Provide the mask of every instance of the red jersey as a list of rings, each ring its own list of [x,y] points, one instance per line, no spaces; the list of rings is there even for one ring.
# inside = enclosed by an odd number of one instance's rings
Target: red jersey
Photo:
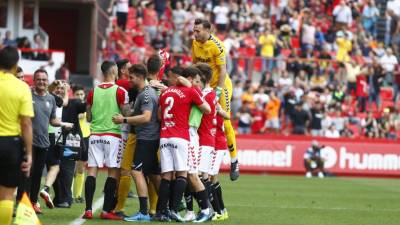
[[[198,106],[203,105],[203,100],[199,93],[195,89],[181,86],[173,86],[166,89],[165,91],[161,93],[159,102],[162,115],[160,138],[180,138],[185,139],[189,141],[189,117],[191,109],[193,103]]]
[[[116,96],[118,105],[121,106],[129,103],[129,99],[127,91],[123,88],[119,87],[117,90]],[[89,91],[87,98],[87,104],[91,106],[93,103],[93,93],[94,95],[93,89]],[[106,89],[111,87],[115,84],[109,83],[103,83],[97,86],[104,89]]]
[[[123,88],[127,91],[129,91],[131,88],[131,86],[128,79],[118,79],[116,82],[117,85]]]
[[[217,103],[215,91],[211,88],[207,88],[203,90],[203,95],[205,100],[210,106],[211,110],[210,114],[203,114],[200,126],[198,130],[199,140],[200,147],[201,146],[208,146],[213,147],[215,146],[216,128],[216,103]]]
[[[356,79],[356,95],[359,97],[368,97],[368,85],[366,76],[362,75],[358,75]]]
[[[224,118],[221,116],[217,115],[216,117],[217,125],[216,133],[215,146],[215,150],[226,150],[228,149],[225,132],[224,131]]]

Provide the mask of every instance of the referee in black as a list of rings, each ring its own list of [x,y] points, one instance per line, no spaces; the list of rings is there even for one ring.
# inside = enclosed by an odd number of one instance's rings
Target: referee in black
[[[0,105],[0,171],[2,171],[0,174],[0,224],[5,225],[11,224],[14,204],[13,198],[15,190],[18,185],[23,173],[29,173],[32,161],[32,126],[31,119],[34,115],[31,92],[27,84],[15,77],[17,70],[17,65],[19,58],[17,49],[13,47],[5,47],[0,52],[0,94],[1,98]]]

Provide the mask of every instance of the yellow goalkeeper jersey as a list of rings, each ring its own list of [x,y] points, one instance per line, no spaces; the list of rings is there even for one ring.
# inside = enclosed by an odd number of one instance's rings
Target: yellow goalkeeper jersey
[[[204,43],[199,42],[194,39],[192,46],[192,58],[194,63],[201,62],[209,64],[213,72],[212,78],[210,84],[213,89],[218,85],[218,79],[220,72],[219,65],[226,65],[226,53],[224,45],[218,38],[213,35],[211,35],[209,39]],[[225,84],[229,79],[229,74],[226,77]]]

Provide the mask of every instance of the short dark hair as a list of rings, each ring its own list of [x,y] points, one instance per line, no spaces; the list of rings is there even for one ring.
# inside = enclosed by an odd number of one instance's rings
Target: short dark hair
[[[195,67],[201,71],[201,81],[205,84],[209,83],[212,77],[212,70],[210,66],[206,63],[197,63],[196,62]]]
[[[129,69],[129,74],[133,74],[133,75],[142,77],[144,80],[147,76],[148,72],[146,68],[143,64],[133,64]]]
[[[17,68],[17,71],[15,72],[19,73],[23,72],[23,70],[19,65]]]
[[[171,69],[170,70],[171,72],[177,75],[181,76],[182,74],[183,68],[179,66],[175,66]]]
[[[147,61],[147,69],[148,73],[153,74],[159,73],[160,69],[162,65],[162,61],[159,55],[157,54],[152,54]]]
[[[211,24],[208,20],[199,18],[196,18],[194,24],[196,25],[200,25],[200,24],[204,27],[202,28],[211,29]]]
[[[11,70],[14,66],[16,66],[19,60],[19,56],[17,48],[11,46],[7,46],[0,50],[0,68],[7,70]]]
[[[46,70],[44,69],[38,69],[34,72],[33,77],[33,79],[35,79],[37,74],[40,73],[45,73],[48,77],[48,74]]]
[[[195,78],[198,74],[199,76],[201,75],[201,71],[197,68],[193,66],[190,66],[186,68],[182,71],[182,76],[186,78]]]
[[[120,61],[119,59],[116,63],[118,68],[118,76],[122,75],[121,74],[121,70],[128,62],[129,64],[129,60],[127,59],[121,59]]]
[[[78,91],[82,91],[80,90],[84,91],[85,90],[83,86],[79,85],[76,85],[72,87],[73,93],[77,92]]]
[[[107,74],[112,67],[117,65],[115,64],[117,63],[110,61],[104,61],[101,66],[101,69],[103,74]]]

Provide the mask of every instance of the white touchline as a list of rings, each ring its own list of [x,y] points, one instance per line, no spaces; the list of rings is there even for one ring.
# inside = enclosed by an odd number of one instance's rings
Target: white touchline
[[[94,204],[93,209],[92,208],[93,213],[99,209],[102,205],[104,201],[104,196],[100,197]],[[82,215],[80,215],[80,217],[71,222],[69,225],[81,225],[86,222],[86,219],[81,219]]]
[[[356,208],[336,207],[320,207],[292,206],[273,206],[263,205],[259,206],[259,205],[239,204],[229,204],[227,208],[229,209],[229,206],[238,207],[251,207],[262,208],[281,209],[305,209],[316,210],[320,210],[347,211],[362,211],[375,212],[373,211],[382,212],[400,212],[400,208],[388,209],[383,208],[385,209],[371,208],[372,209],[364,208]]]

